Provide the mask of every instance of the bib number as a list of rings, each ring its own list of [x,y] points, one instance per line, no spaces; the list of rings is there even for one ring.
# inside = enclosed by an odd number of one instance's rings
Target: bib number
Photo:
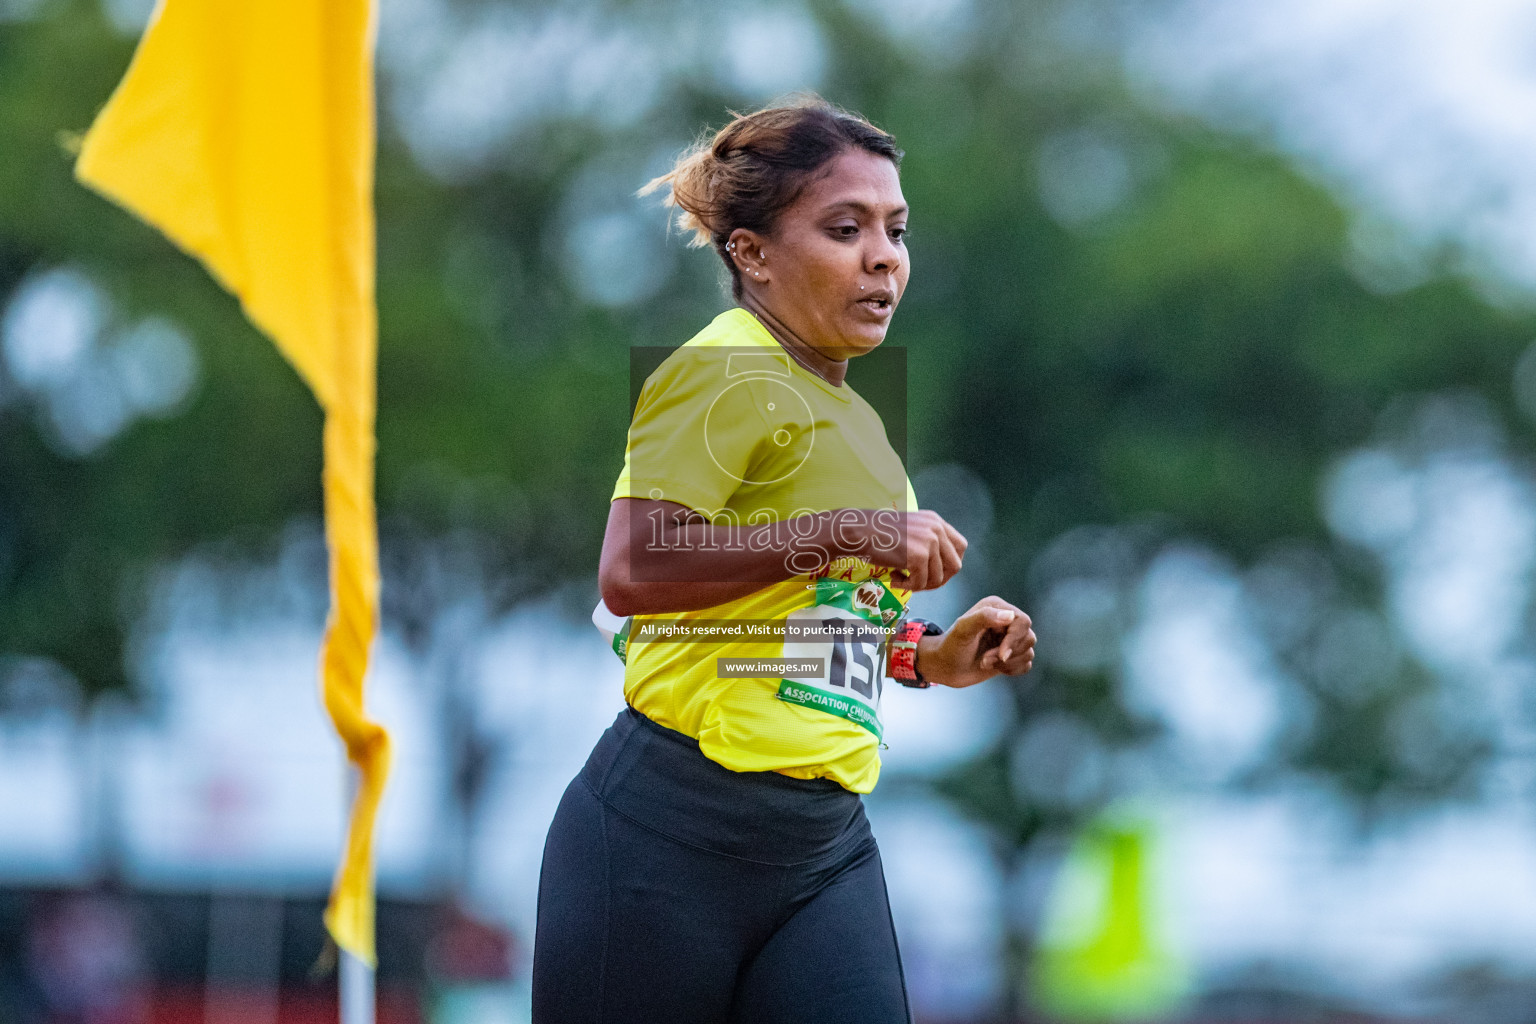
[[[840,717],[862,727],[880,740],[883,731],[879,715],[879,703],[883,687],[882,645],[888,634],[887,622],[899,616],[902,605],[878,580],[867,580],[857,584],[825,578],[816,582],[816,603],[787,615],[783,657],[820,665],[821,674],[780,681],[779,699]]]

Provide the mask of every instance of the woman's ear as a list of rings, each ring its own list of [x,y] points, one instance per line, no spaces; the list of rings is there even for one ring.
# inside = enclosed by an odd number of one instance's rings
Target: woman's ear
[[[768,257],[763,237],[747,229],[737,228],[730,236],[726,244],[727,253],[743,280],[764,285],[769,280]]]

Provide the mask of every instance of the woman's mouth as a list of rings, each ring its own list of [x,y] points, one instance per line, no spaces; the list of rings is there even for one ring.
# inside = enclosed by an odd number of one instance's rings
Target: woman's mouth
[[[894,301],[894,295],[889,289],[879,289],[863,296],[858,300],[858,304],[883,317],[889,314],[893,307]]]

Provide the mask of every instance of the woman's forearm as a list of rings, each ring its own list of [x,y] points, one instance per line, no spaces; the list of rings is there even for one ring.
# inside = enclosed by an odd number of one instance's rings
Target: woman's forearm
[[[862,510],[841,510],[752,525],[736,525],[728,520],[707,521],[679,504],[659,500],[617,499],[613,502],[600,575],[604,601],[617,614],[654,614],[702,609],[742,597],[775,583],[819,570],[836,558],[863,553],[869,542],[868,522],[872,514]]]

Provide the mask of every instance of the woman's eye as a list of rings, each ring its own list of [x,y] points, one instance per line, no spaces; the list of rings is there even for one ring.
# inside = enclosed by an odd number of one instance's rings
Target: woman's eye
[[[890,232],[892,239],[899,242],[904,240],[909,230],[905,227],[900,227],[896,228],[892,228]]]

